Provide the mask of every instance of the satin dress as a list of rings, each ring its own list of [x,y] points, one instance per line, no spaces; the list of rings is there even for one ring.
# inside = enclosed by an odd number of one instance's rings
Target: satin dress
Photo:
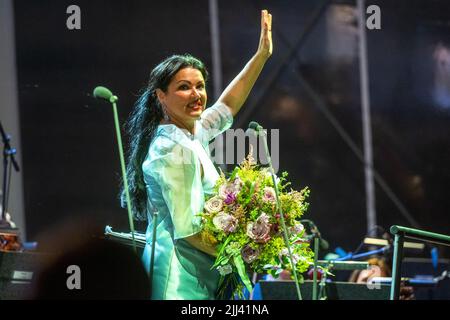
[[[202,212],[206,195],[212,194],[214,186],[219,175],[211,160],[208,145],[211,140],[231,126],[233,119],[231,112],[226,105],[217,103],[203,112],[200,119],[196,121],[194,135],[187,131],[172,124],[158,126],[157,131],[142,166],[148,195],[147,212],[149,224],[146,233],[146,244],[143,255],[143,262],[148,272],[150,271],[151,245],[153,229],[152,210],[156,210],[158,214],[156,225],[156,240],[152,288],[152,300],[170,300],[189,299],[196,300],[215,299],[219,278],[218,270],[210,270],[215,258],[198,250],[183,239],[197,233],[201,230],[201,219],[195,215]],[[201,171],[203,167],[203,179]]]

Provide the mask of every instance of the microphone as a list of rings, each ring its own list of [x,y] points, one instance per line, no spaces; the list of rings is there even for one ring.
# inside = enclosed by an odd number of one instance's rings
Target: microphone
[[[263,127],[256,122],[255,121],[251,121],[253,122],[250,122],[247,129],[245,133],[247,137],[248,136],[253,136],[257,137],[264,133],[264,131]]]
[[[263,130],[263,127],[256,122],[255,121],[251,121],[249,124],[248,128],[254,130],[258,132]]]
[[[103,99],[108,101],[112,103],[116,102],[118,99],[118,97],[114,95],[113,94],[108,88],[101,86],[99,86],[95,88],[93,92],[93,96],[98,99]]]
[[[309,225],[310,229],[311,235],[307,236],[308,239],[311,240],[315,237],[317,237],[319,240],[319,245],[322,250],[328,250],[329,248],[329,243],[327,240],[323,239],[320,232],[318,228],[312,220],[304,219],[299,221],[302,223],[305,223]]]
[[[319,235],[318,236],[320,249],[324,250],[328,250],[329,249],[329,245],[328,241],[324,239]],[[313,240],[315,236],[315,234],[312,234],[305,237],[309,240]]]

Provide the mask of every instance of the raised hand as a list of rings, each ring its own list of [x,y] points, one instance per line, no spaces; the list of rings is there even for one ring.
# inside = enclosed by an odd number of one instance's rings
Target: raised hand
[[[272,15],[266,10],[261,10],[261,31],[259,44],[257,54],[261,55],[267,59],[271,56],[273,50],[272,35]]]
[[[242,70],[231,82],[225,89],[217,101],[226,105],[230,110],[233,116],[235,116],[246,100],[253,86],[260,74],[266,62],[271,55],[273,47],[272,42],[272,34],[271,30],[272,26],[272,15],[266,10],[261,10],[261,34],[258,48],[256,52]]]

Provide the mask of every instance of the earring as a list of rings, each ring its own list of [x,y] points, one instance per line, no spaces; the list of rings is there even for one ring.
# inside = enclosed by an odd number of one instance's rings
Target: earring
[[[166,107],[163,103],[162,105],[163,115],[165,121],[169,121],[170,119],[170,118],[167,113]]]

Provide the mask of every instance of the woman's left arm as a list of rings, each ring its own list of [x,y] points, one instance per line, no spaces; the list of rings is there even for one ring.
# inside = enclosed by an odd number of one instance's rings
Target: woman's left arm
[[[250,60],[243,69],[226,88],[217,101],[223,103],[229,107],[234,117],[242,106],[247,98],[263,67],[268,58],[271,56],[273,47],[272,42],[272,15],[266,10],[261,10],[261,32],[259,44],[257,52]]]

